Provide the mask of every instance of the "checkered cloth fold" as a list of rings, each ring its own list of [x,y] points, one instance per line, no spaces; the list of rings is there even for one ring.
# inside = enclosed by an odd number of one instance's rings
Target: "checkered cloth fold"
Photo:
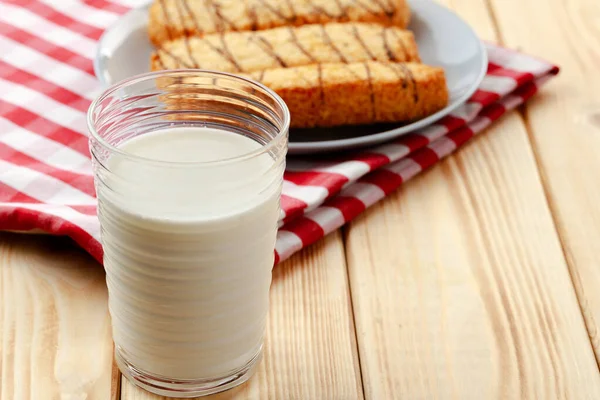
[[[96,203],[86,130],[86,111],[91,101],[102,89],[93,74],[93,60],[96,44],[103,31],[131,6],[131,1],[118,3],[105,0],[58,1],[50,0],[0,0],[0,230],[41,231],[51,234],[69,236],[100,262],[102,258],[99,223],[96,214]],[[282,198],[283,217],[276,242],[276,263],[283,260],[343,225],[402,184],[456,150],[503,115],[526,101],[559,70],[556,66],[538,59],[487,43],[489,69],[479,89],[470,100],[451,115],[430,126],[382,145],[329,159],[289,158]]]

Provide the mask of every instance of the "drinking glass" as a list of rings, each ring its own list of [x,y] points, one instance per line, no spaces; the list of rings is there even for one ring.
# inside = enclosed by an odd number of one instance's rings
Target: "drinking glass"
[[[109,88],[92,103],[88,115],[90,142],[107,281],[117,363],[123,375],[135,384],[160,395],[190,397],[210,394],[236,386],[249,378],[261,357],[270,286],[290,116],[285,104],[277,94],[257,82],[230,74],[198,70],[176,70],[145,74],[130,78]],[[182,128],[197,141],[185,151],[186,157],[166,151],[151,158],[132,152],[126,144],[143,139],[163,140],[159,149],[170,149]],[[251,142],[251,149],[231,156],[212,154],[207,161],[203,132],[211,131],[211,146],[219,146],[238,134]],[[188,158],[198,150],[198,159]]]

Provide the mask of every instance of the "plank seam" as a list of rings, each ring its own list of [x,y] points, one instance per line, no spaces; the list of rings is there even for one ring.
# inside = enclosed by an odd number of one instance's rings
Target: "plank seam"
[[[588,336],[591,348],[594,354],[598,370],[600,371],[600,355],[596,351],[594,335],[592,331],[596,325],[592,314],[586,311],[586,297],[583,293],[584,289],[579,276],[576,271],[575,261],[572,256],[565,239],[561,233],[560,224],[555,214],[558,208],[552,198],[549,188],[549,181],[542,164],[540,155],[535,145],[535,139],[533,136],[533,130],[527,112],[526,106],[522,106],[518,110],[527,132],[527,138],[531,148],[547,206],[550,211],[551,217],[564,258],[567,264],[567,269],[571,282]]]
[[[348,290],[349,300],[355,339],[356,351],[358,362],[358,370],[363,396],[363,400],[367,398],[365,387],[365,383],[363,378],[362,363],[359,341],[358,334],[358,330],[356,318],[354,302],[352,292],[352,285],[350,277],[349,264],[347,246],[347,237],[350,224],[346,224],[341,227],[342,241],[344,253],[344,257],[346,273],[346,279]]]
[[[494,35],[501,45],[504,45],[505,41],[501,31],[497,16],[491,0],[484,0],[483,2],[492,22],[492,26],[494,31]]]
[[[524,104],[516,110],[525,128],[527,140],[530,148],[532,152],[537,171],[538,178],[541,184],[547,208],[550,212],[551,220],[559,242],[563,256],[567,265],[567,269],[571,282],[588,336],[592,352],[596,361],[596,366],[600,372],[600,354],[597,354],[594,344],[594,338],[591,331],[595,325],[593,315],[587,311],[584,306],[586,300],[583,294],[584,290],[576,270],[573,259],[570,254],[567,244],[559,228],[559,223],[555,215],[557,208],[553,201],[549,188],[549,182],[542,164],[540,155],[535,145],[535,139],[533,135],[533,130],[527,113],[528,105]],[[490,16],[495,34],[501,44],[505,46],[505,41],[500,28],[494,5],[492,0],[483,0]]]

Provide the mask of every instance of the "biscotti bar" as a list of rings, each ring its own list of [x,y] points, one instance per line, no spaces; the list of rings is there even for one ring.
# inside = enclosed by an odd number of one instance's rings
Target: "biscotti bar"
[[[263,30],[281,26],[298,26],[307,24],[351,21],[376,23],[384,25],[393,25],[404,29],[408,24],[410,17],[410,10],[406,0],[155,0],[150,9],[148,31],[151,40],[157,47],[170,40],[174,40],[184,36],[200,36],[213,33],[231,31]]]
[[[183,38],[166,43],[151,55],[151,70],[187,68],[201,68],[236,73],[332,62],[350,63],[370,60],[400,62],[419,62],[418,49],[412,33],[396,27],[386,27],[369,23],[331,23],[326,25],[316,24],[299,27],[282,27],[261,31],[231,32],[223,34],[213,34],[202,37]]]
[[[300,128],[366,124],[388,122],[406,122],[422,118],[432,114],[446,106],[448,102],[448,92],[443,69],[416,63],[387,63],[368,61],[369,62],[345,64],[341,63],[310,65],[290,68],[273,69],[249,74],[252,78],[261,82],[279,94],[289,107],[291,115],[291,126]]]

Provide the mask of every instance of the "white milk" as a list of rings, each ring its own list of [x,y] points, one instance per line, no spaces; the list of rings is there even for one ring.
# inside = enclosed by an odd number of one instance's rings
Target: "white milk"
[[[230,163],[207,165],[179,164],[173,167],[134,160],[115,153],[108,160],[107,170],[97,187],[100,208],[114,340],[125,359],[134,366],[149,373],[175,379],[193,379],[225,376],[247,364],[261,350],[267,307],[279,206],[282,165],[276,165],[269,153]],[[243,155],[260,149],[262,145],[241,135],[204,128],[175,128],[139,136],[122,144],[119,148],[128,154],[155,160],[182,163],[215,161]]]

